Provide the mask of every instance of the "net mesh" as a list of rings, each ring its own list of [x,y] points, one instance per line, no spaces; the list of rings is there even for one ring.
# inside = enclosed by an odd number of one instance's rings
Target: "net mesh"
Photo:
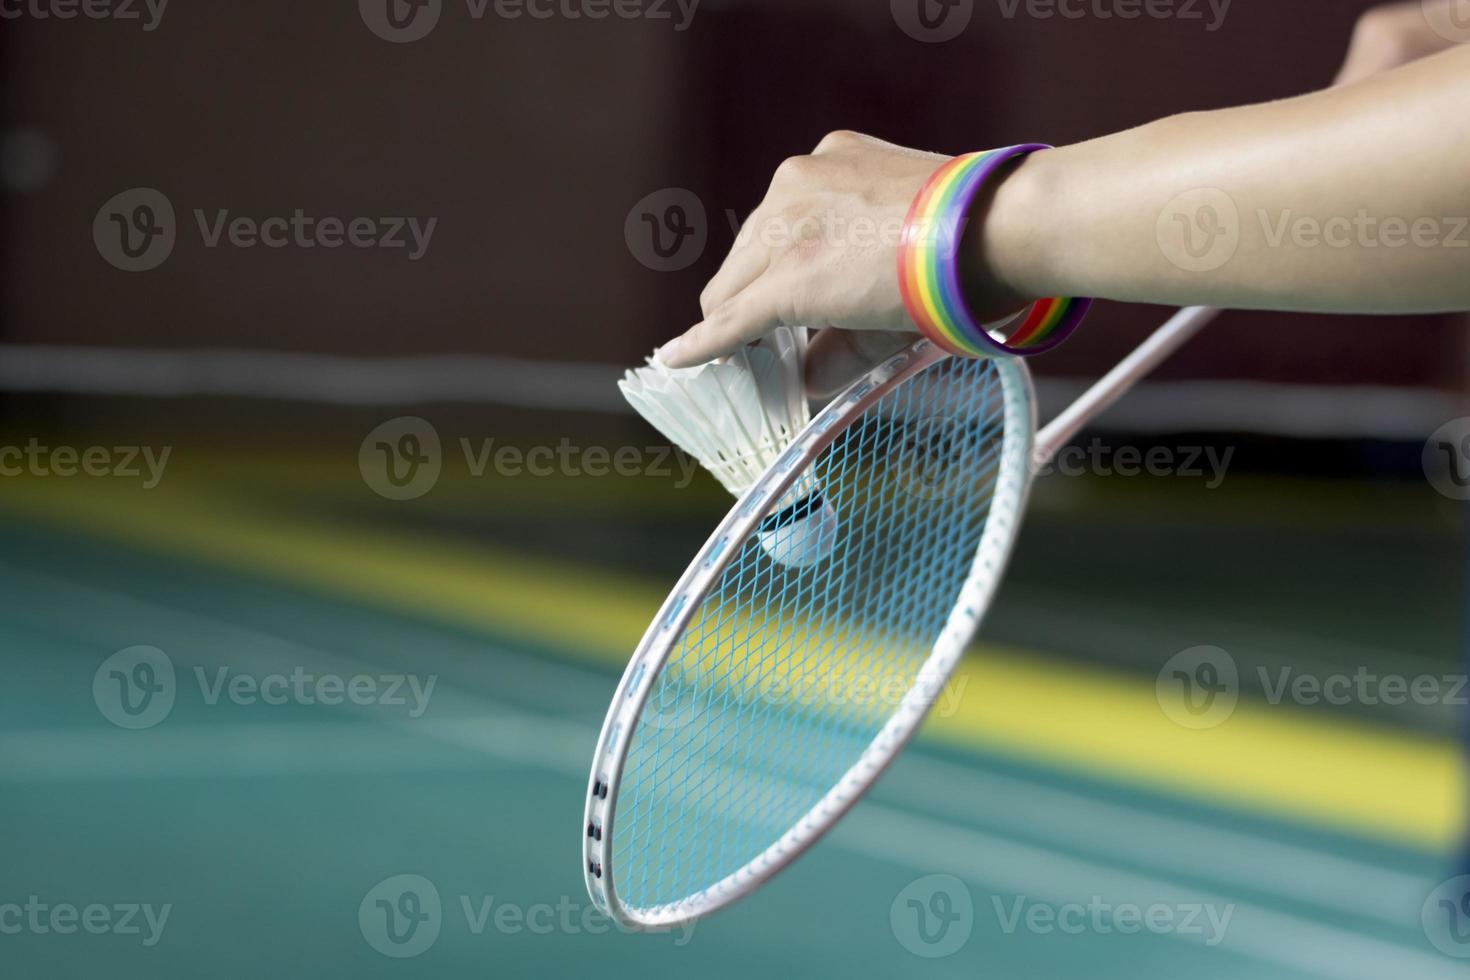
[[[617,798],[617,829],[612,845],[617,890],[624,905],[645,910],[687,901],[757,858],[824,796],[865,751],[911,687],[957,602],[989,516],[1004,436],[1004,385],[992,362],[948,359],[926,369],[873,404],[815,460],[809,472],[829,512],[817,529],[822,558],[803,568],[781,562],[783,537],[801,535],[800,548],[812,553],[812,519],[771,508],[764,535],[745,540],[701,603],[653,684],[646,707],[632,735]]]

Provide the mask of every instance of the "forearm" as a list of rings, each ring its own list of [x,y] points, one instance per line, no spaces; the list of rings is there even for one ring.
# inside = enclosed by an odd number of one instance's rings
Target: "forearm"
[[[1130,131],[1032,156],[998,188],[980,232],[992,276],[1019,295],[1083,295],[1149,303],[1343,312],[1416,312],[1470,308],[1470,47],[1462,47],[1352,86],[1273,103],[1173,117]]]

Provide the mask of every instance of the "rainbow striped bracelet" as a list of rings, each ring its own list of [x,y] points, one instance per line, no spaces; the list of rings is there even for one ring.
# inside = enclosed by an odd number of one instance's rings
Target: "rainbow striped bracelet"
[[[1006,355],[1031,356],[1052,349],[1067,338],[1083,318],[1092,301],[1079,298],[1053,298],[1038,300],[1023,312],[996,324],[982,324],[972,313],[960,286],[958,255],[966,221],[979,191],[1010,159],[1052,147],[1042,144],[1025,144],[979,153],[964,154],[945,163],[932,175],[915,198],[906,217],[898,253],[899,286],[907,311],[922,333],[940,347],[953,354],[973,358]],[[1000,331],[1019,320],[1019,324],[1004,334]]]

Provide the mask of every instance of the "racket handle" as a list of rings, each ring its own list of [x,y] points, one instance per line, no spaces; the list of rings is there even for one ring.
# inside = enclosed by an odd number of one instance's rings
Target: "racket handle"
[[[1196,306],[1182,309],[1161,326],[1146,340],[1041,430],[1037,435],[1032,457],[1034,467],[1041,469],[1085,425],[1129,391],[1133,386],[1219,315],[1219,309]]]

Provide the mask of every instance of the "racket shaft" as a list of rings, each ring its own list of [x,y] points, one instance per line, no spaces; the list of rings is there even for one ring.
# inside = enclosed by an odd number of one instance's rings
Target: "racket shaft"
[[[1038,433],[1033,452],[1033,465],[1038,469],[1050,462],[1053,456],[1096,416],[1114,403],[1205,326],[1219,315],[1220,310],[1206,307],[1187,307],[1178,312]]]

